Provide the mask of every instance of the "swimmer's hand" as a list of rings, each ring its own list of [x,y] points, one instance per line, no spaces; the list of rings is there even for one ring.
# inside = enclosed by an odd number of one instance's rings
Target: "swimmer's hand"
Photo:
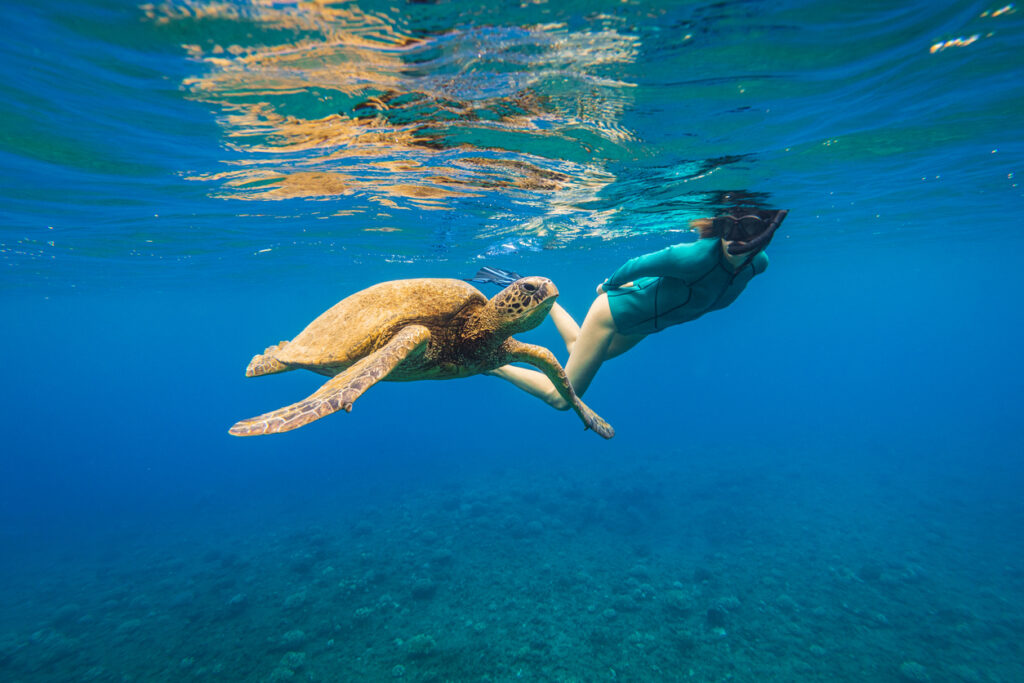
[[[611,285],[606,281],[598,285],[597,292],[600,296],[600,294],[624,288],[630,288],[634,287],[634,282],[632,281],[619,285]]]

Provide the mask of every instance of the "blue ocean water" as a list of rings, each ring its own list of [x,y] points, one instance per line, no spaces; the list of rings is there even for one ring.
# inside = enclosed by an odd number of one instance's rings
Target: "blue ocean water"
[[[1022,308],[1016,300],[1024,149],[1024,12],[1013,3],[761,2],[368,2],[46,0],[0,4],[0,269],[5,430],[0,445],[0,679],[7,681],[955,681],[1005,683],[1024,680],[1024,561]],[[731,307],[654,336],[603,367],[585,400],[617,429],[609,442],[497,378],[376,385],[352,409],[285,435],[240,439],[227,435],[231,423],[306,397],[323,379],[308,372],[246,380],[245,363],[346,295],[379,281],[415,277],[470,277],[483,263],[553,278],[565,308],[582,320],[598,283],[630,257],[695,238],[688,221],[739,204],[791,209],[769,249],[771,265]],[[548,322],[521,338],[567,354]]]

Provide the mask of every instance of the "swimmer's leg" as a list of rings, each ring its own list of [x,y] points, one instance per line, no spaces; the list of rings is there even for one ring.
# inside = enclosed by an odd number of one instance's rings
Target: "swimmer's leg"
[[[601,295],[593,303],[580,330],[565,368],[569,380],[578,397],[587,389],[601,365],[609,357],[607,353],[617,337],[624,338],[616,332],[606,295]],[[512,383],[521,389],[543,400],[557,409],[566,410],[571,407],[548,378],[540,372],[510,365],[505,365],[489,373]],[[634,345],[639,338],[628,346]]]
[[[557,392],[553,384],[544,374],[537,371],[511,365],[505,365],[494,370],[487,372],[486,374],[498,377],[507,381],[530,394],[543,400],[559,410],[568,410],[569,405]]]
[[[564,342],[569,353],[572,354],[575,343],[579,336],[581,328],[567,311],[556,302],[552,307],[549,314]]]
[[[602,294],[596,298],[586,316],[565,368],[568,377],[577,395],[582,397],[605,360],[611,357],[609,352],[618,334],[611,313],[607,294]]]
[[[632,348],[648,335],[645,334],[629,335],[616,334],[612,341],[606,354],[605,361],[621,355]]]

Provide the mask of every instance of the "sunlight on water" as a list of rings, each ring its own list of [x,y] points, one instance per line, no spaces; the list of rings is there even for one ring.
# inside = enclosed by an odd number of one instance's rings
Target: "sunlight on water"
[[[971,45],[983,38],[990,38],[994,36],[992,23],[983,21],[1016,13],[1015,7],[1010,4],[994,10],[986,10],[979,15],[978,19],[983,20],[970,22],[972,28],[976,27],[984,27],[985,33],[975,33],[942,40],[933,44],[928,51],[933,54],[951,48],[966,47]]]
[[[500,26],[464,26],[440,32],[425,31],[383,13],[364,12],[353,4],[251,2],[240,5],[189,3],[145,7],[148,18],[158,23],[231,21],[255,37],[243,44],[187,44],[183,46],[203,71],[182,84],[191,97],[215,106],[231,158],[223,160],[230,170],[188,177],[218,184],[215,196],[248,200],[350,198],[340,215],[387,209],[452,209],[452,201],[497,191],[559,213],[559,206],[586,201],[615,179],[600,162],[635,137],[620,121],[635,85],[605,76],[603,66],[630,63],[636,58],[637,37],[606,29],[570,31],[564,25]]]
[[[976,217],[1000,217],[1005,204],[1020,202],[1019,165],[1024,152],[1019,81],[1022,15],[1013,4],[784,3],[780,5],[624,2],[597,0],[470,6],[464,3],[310,2],[178,0],[140,5],[109,3],[0,8],[11,31],[0,61],[4,129],[0,149],[9,174],[0,189],[0,254],[11,282],[29,282],[20,269],[53,282],[104,277],[108,260],[141,271],[156,263],[213,266],[230,275],[341,262],[465,263],[498,254],[609,251],[614,261],[635,247],[633,239],[691,239],[689,220],[742,206],[794,208],[783,235],[808,248],[927,237],[938,214],[954,234]],[[156,267],[149,277],[176,277]]]

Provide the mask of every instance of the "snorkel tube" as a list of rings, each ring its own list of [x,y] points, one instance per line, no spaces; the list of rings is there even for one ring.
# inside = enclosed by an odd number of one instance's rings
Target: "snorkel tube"
[[[728,220],[728,224],[723,232],[722,238],[730,243],[727,250],[730,255],[739,255],[758,251],[766,247],[788,213],[788,210],[780,210],[772,212],[760,212],[762,215],[751,215],[738,218],[731,216],[724,216],[714,220]],[[746,231],[740,229],[741,223],[750,219],[756,219],[767,223],[767,227],[748,240]]]

